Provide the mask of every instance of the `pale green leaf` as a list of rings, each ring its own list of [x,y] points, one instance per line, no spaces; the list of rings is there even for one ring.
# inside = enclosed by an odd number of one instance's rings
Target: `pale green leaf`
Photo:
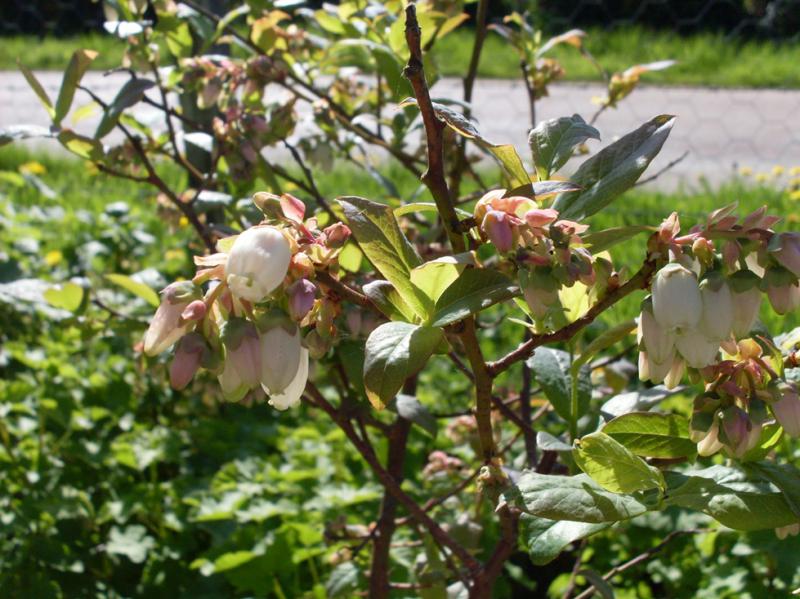
[[[53,121],[55,125],[59,125],[63,119],[68,113],[71,107],[75,92],[84,74],[98,54],[95,50],[79,49],[74,52],[68,65],[64,73],[60,90],[55,106],[55,110],[53,116]]]
[[[84,291],[82,287],[72,282],[68,282],[44,291],[43,297],[51,306],[73,312],[77,311],[82,303],[84,295]]]
[[[693,458],[696,454],[696,444],[689,437],[688,421],[686,417],[673,414],[665,414],[650,412],[633,412],[613,419],[603,426],[602,432],[608,435],[638,456],[667,459],[688,457]]]
[[[648,465],[645,461],[603,432],[595,432],[576,441],[573,457],[580,468],[606,490],[617,493],[631,493],[665,486],[663,476],[658,469]]]
[[[431,322],[432,326],[446,326],[479,312],[497,303],[510,299],[519,294],[519,290],[516,284],[503,274],[495,270],[476,268],[466,268],[458,277],[441,295],[436,302]]]
[[[152,306],[157,307],[160,303],[158,294],[151,288],[145,284],[137,281],[126,275],[120,274],[106,274],[104,277],[112,283],[121,287],[136,296],[144,300]]]

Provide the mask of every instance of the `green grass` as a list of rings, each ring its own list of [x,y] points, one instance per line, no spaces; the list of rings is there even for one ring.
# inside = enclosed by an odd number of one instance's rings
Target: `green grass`
[[[729,87],[800,87],[800,42],[781,44],[769,41],[738,42],[729,40],[719,34],[705,33],[682,37],[663,31],[650,31],[636,26],[608,31],[600,29],[590,30],[586,43],[589,50],[605,68],[612,72],[622,70],[632,65],[664,59],[678,59],[679,64],[665,71],[644,75],[646,82],[676,85],[703,85]],[[93,34],[69,38],[38,38],[31,36],[4,37],[0,39],[0,69],[15,69],[18,56],[28,67],[36,69],[63,69],[74,49],[81,47],[94,49],[100,52],[92,68],[108,69],[119,65],[124,46],[121,41],[111,35]],[[516,78],[520,77],[518,59],[512,47],[497,34],[490,32],[487,37],[479,72],[481,77]],[[473,34],[465,27],[442,39],[435,49],[442,74],[450,76],[463,76],[467,69],[471,52]],[[551,55],[560,60],[566,71],[566,81],[600,80],[600,73],[572,47],[559,47]]]
[[[800,60],[800,42],[781,45],[770,41],[737,43],[717,34],[706,33],[683,37],[666,32],[657,32],[635,27],[609,31],[593,30],[588,31],[587,48],[604,68],[612,72],[623,70],[632,65],[666,59],[678,60],[679,64],[664,71],[645,75],[644,80],[652,83],[720,86],[727,87],[800,87],[800,71],[796,68]],[[480,65],[480,75],[486,77],[519,78],[519,59],[513,48],[499,35],[489,32]],[[472,38],[469,30],[460,30],[442,40],[438,47],[440,67],[444,75],[464,75],[470,59]],[[566,72],[566,80],[580,81],[601,79],[599,72],[573,48],[564,46],[555,49],[551,55],[560,61]]]

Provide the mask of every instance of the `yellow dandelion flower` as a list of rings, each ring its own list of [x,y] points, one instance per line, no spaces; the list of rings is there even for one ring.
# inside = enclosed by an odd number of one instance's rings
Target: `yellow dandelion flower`
[[[800,166],[795,166],[791,168],[790,167],[789,174],[794,177],[796,176],[800,176]]]
[[[189,222],[188,218],[185,216],[181,216],[178,223],[180,227],[184,227],[188,226]]]
[[[63,260],[63,255],[61,251],[57,250],[51,250],[45,254],[44,259],[45,263],[51,267],[55,266]]]
[[[41,175],[46,173],[46,168],[41,163],[34,161],[29,161],[19,166],[19,171],[24,174]]]
[[[769,179],[769,174],[767,173],[757,173],[755,176],[755,181],[759,183],[764,183],[768,181]]]
[[[772,175],[776,177],[778,177],[782,175],[785,171],[785,167],[781,165],[777,165],[772,168]]]
[[[750,167],[744,166],[739,169],[739,174],[744,177],[748,177],[752,175],[754,170]]]
[[[795,190],[789,193],[789,199],[793,200],[794,201],[800,201],[800,190]]]

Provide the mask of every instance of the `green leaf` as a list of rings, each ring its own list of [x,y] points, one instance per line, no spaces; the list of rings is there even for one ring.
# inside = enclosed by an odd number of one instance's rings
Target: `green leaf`
[[[602,432],[596,432],[578,439],[573,450],[573,457],[580,468],[606,490],[617,493],[632,493],[665,486],[663,475],[658,469],[650,466],[642,459],[609,436]]]
[[[406,379],[420,371],[444,337],[442,329],[401,322],[390,322],[377,327],[370,335],[366,343],[364,369],[364,381],[368,399],[376,409],[382,409],[400,390]]]
[[[673,414],[666,414],[647,412],[635,412],[617,417],[610,421],[603,427],[602,432],[608,435],[635,454],[640,456],[666,459],[687,457],[692,459],[696,454],[696,444],[689,437],[688,423],[685,417]]]
[[[610,526],[610,522],[595,523],[575,522],[564,520],[558,521],[522,514],[520,521],[521,535],[527,546],[530,557],[534,565],[545,565],[554,559],[569,545],[574,542],[606,529]]]
[[[531,471],[521,473],[517,486],[506,492],[505,500],[530,514],[542,518],[591,523],[615,522],[632,518],[648,511],[648,507],[641,498],[628,495],[622,495],[606,491],[588,476],[584,474],[573,476],[544,475]]]
[[[72,312],[76,312],[82,304],[84,295],[84,291],[82,287],[72,282],[68,282],[44,291],[43,297],[51,306]]]
[[[458,277],[441,295],[436,302],[430,325],[439,327],[446,326],[479,312],[497,303],[510,299],[519,294],[519,289],[514,282],[499,271],[480,268],[466,268]]]
[[[354,591],[358,590],[360,583],[360,573],[354,562],[344,562],[333,569],[326,583],[325,588],[326,596],[333,599],[340,597],[351,597]]]
[[[624,136],[585,161],[570,178],[572,182],[580,186],[582,191],[563,193],[556,198],[553,207],[560,212],[560,218],[580,220],[601,210],[634,184],[660,150],[667,138],[675,121],[675,117],[670,115],[661,115],[652,119],[634,131]]]
[[[438,214],[438,208],[434,202],[414,202],[413,203],[405,204],[394,209],[395,216],[401,216],[416,212],[433,212]],[[456,213],[463,218],[468,218],[474,215],[470,212],[459,208],[455,208]]]
[[[19,68],[27,82],[45,108],[51,119],[55,116],[55,110],[49,97],[49,96],[31,70],[18,61],[17,63]]]
[[[104,157],[104,153],[102,145],[98,140],[80,135],[69,129],[62,129],[57,136],[58,140],[66,149],[80,157],[88,160],[99,161]]]
[[[453,256],[444,256],[425,263],[413,269],[410,276],[411,282],[419,288],[431,301],[436,302],[442,294],[459,276],[469,266],[475,267],[475,259],[472,253],[463,253]]]
[[[360,248],[375,267],[397,290],[406,302],[420,318],[427,318],[432,308],[432,303],[411,281],[411,270],[422,262],[415,250],[402,232],[391,209],[387,206],[354,196],[348,196],[336,199],[343,209],[349,226],[353,232]]]
[[[584,121],[580,115],[576,114],[570,117],[563,117],[542,121],[530,132],[528,141],[532,151],[534,163],[540,180],[544,181],[549,178],[551,174],[559,170],[569,159],[572,155],[574,147],[590,139],[600,140],[600,134],[598,130]]]
[[[123,111],[139,102],[144,96],[145,91],[155,86],[155,82],[147,79],[139,78],[134,78],[128,80],[121,88],[112,102],[105,111],[102,119],[98,126],[95,135],[95,139],[100,139],[109,133],[117,123]]]
[[[97,57],[98,53],[92,50],[80,49],[74,52],[68,65],[63,77],[61,86],[56,103],[53,118],[54,125],[59,125],[63,119],[68,113],[71,107],[75,92],[83,76],[93,60]]]
[[[750,480],[745,471],[720,465],[716,465],[706,469],[692,472],[688,475],[676,473],[667,473],[668,492],[665,496],[665,504],[700,511],[705,513],[729,528],[748,531],[777,528],[798,522],[798,518],[787,502],[783,493],[774,491],[769,482],[761,480]]]
[[[620,243],[625,242],[639,234],[645,232],[653,232],[657,230],[657,227],[646,225],[630,225],[626,226],[615,227],[592,233],[588,233],[582,236],[583,243],[593,254],[597,254],[610,248]]]
[[[416,316],[414,312],[401,296],[397,290],[390,282],[383,280],[375,280],[363,286],[362,289],[366,296],[391,320],[397,320],[412,321],[416,320]]]
[[[222,572],[236,568],[260,556],[259,554],[245,550],[239,550],[241,551],[236,551],[225,553],[218,557],[214,562],[214,573]]]
[[[800,470],[790,464],[779,464],[765,461],[748,463],[743,465],[746,471],[751,471],[761,478],[769,481],[773,484],[782,492],[787,503],[799,520],[800,518]]]
[[[145,284],[137,281],[126,275],[120,274],[106,274],[104,277],[112,283],[121,287],[136,296],[144,300],[154,307],[158,307],[160,303],[158,294],[151,288]]]
[[[398,394],[388,407],[399,414],[399,416],[416,424],[431,437],[435,439],[438,429],[437,420],[419,400],[413,396],[402,394]]]
[[[588,410],[591,397],[591,391],[590,370],[585,367],[580,369],[577,379],[578,383],[578,414],[572,415],[571,396],[570,358],[569,353],[559,350],[542,347],[536,350],[533,356],[528,362],[537,381],[541,386],[546,396],[559,416],[569,422],[576,420]]]
[[[615,595],[612,587],[600,574],[592,570],[584,569],[580,569],[577,574],[586,578],[588,582],[592,584],[597,592],[605,599],[614,599]]]

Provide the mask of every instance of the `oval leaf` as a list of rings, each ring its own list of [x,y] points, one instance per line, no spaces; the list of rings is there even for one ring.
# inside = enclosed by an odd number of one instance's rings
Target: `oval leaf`
[[[586,436],[576,441],[576,446],[572,454],[578,466],[588,475],[606,490],[617,493],[632,493],[665,486],[663,476],[658,469],[650,466],[643,460],[609,436],[602,432],[597,432]]]

